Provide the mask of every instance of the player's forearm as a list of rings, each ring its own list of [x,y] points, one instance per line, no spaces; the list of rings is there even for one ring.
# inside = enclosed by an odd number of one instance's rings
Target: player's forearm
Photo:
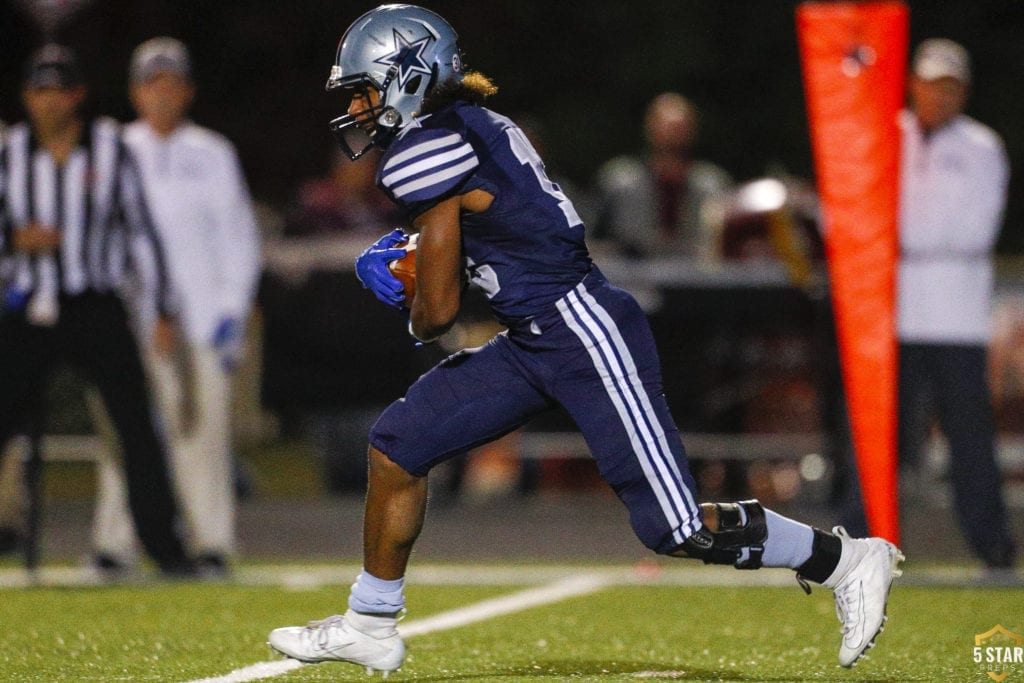
[[[428,306],[418,306],[414,304],[410,314],[410,332],[417,339],[424,342],[430,342],[435,340],[452,328],[456,318],[458,309],[456,305],[454,313],[431,311]]]
[[[460,197],[456,196],[444,201],[419,216],[414,223],[419,232],[416,261],[417,279],[416,293],[410,309],[410,330],[414,336],[422,341],[431,341],[442,335],[452,327],[457,316],[460,303],[462,262],[460,212],[461,208]]]

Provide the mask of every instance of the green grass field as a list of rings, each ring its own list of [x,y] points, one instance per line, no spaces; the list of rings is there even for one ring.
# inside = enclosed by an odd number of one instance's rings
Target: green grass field
[[[410,658],[389,680],[446,681],[599,681],[670,680],[705,681],[989,681],[986,665],[972,662],[973,637],[999,624],[1016,633],[1024,632],[1024,590],[1008,588],[946,588],[896,584],[889,606],[890,623],[871,656],[849,672],[835,665],[839,634],[830,593],[819,588],[808,598],[795,585],[781,586],[776,572],[771,587],[682,585],[672,583],[701,583],[703,567],[648,579],[614,580],[596,591],[455,628],[440,628],[408,638]],[[343,609],[348,582],[276,581],[252,566],[240,570],[238,582],[115,586],[73,586],[0,589],[0,681],[191,681],[208,677],[228,681],[230,673],[264,661],[282,662],[264,645],[267,632],[277,626],[300,623]],[[501,596],[550,581],[528,577],[518,586],[507,569],[493,579],[449,586],[433,580],[409,583],[407,629],[433,615]],[[366,674],[358,667],[334,663],[304,666],[260,681],[366,681]],[[567,574],[608,573],[616,569],[578,567]],[[1008,683],[1024,679],[1024,666],[1009,669]],[[714,572],[712,584],[730,575]],[[748,581],[753,572],[733,573]],[[445,576],[442,567],[431,575]]]

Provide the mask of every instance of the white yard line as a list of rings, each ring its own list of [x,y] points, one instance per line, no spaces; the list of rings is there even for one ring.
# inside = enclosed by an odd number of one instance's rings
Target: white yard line
[[[304,663],[289,658],[277,661],[261,662],[235,670],[223,676],[199,679],[188,683],[242,683],[275,677],[304,666]]]
[[[609,576],[585,574],[564,579],[548,585],[527,589],[508,595],[487,600],[398,626],[402,637],[411,637],[428,633],[456,628],[485,620],[595,592],[612,584]]]
[[[569,577],[546,585],[530,588],[507,595],[486,600],[399,626],[399,633],[406,638],[457,628],[482,621],[592,593],[613,584],[613,577],[607,574],[585,574]],[[274,677],[301,667],[303,663],[293,660],[262,662],[235,670],[223,676],[195,680],[188,683],[242,683]]]

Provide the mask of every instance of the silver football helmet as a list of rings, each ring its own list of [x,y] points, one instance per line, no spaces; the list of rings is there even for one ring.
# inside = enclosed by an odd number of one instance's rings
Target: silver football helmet
[[[343,150],[353,161],[361,156],[373,145],[384,148],[404,126],[408,125],[420,110],[426,94],[433,86],[463,78],[463,68],[455,30],[441,17],[428,9],[406,4],[392,4],[381,6],[365,14],[354,22],[342,36],[326,87],[328,91],[341,90],[346,113],[331,121],[330,126]],[[354,98],[367,105],[360,111],[351,111]]]

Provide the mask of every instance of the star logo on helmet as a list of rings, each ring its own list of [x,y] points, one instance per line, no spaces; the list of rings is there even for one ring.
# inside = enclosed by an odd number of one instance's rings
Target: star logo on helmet
[[[428,36],[411,43],[396,30],[393,30],[394,42],[394,51],[375,60],[373,62],[389,67],[393,65],[398,66],[398,79],[399,87],[403,88],[414,74],[422,74],[428,76],[432,73],[429,66],[423,56],[423,52],[432,38]]]

